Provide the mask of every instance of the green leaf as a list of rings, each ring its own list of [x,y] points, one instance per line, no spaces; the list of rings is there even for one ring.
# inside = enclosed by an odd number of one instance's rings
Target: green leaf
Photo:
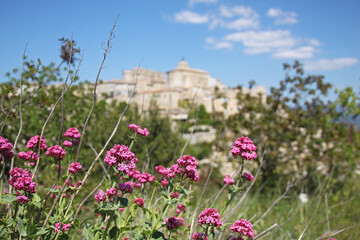
[[[2,197],[4,198],[2,200],[6,202],[7,203],[11,203],[17,200],[17,197],[14,195],[9,194]]]
[[[165,237],[163,233],[158,231],[154,232],[151,236],[152,238],[157,239],[165,239]]]
[[[109,232],[109,235],[111,239],[116,239],[118,230],[117,226],[114,226],[114,228],[113,226]]]
[[[26,229],[26,227],[23,221],[20,217],[17,217],[18,225],[18,229],[21,236],[27,236]]]
[[[128,199],[126,198],[121,198],[117,201],[120,202],[121,206],[120,204],[120,207],[127,207],[128,205]]]

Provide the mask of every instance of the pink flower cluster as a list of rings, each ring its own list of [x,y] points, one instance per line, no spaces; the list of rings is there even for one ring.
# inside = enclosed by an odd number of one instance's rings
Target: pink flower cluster
[[[39,155],[35,152],[33,151],[28,151],[26,152],[19,152],[18,154],[18,158],[22,160],[27,164],[33,166],[35,165],[35,163],[39,157],[40,160],[41,158],[41,156],[37,156]],[[32,160],[36,161],[30,163],[27,161]]]
[[[145,172],[141,174],[140,173],[137,177],[139,178],[137,178],[139,182],[139,183],[143,183],[152,182],[155,180],[155,177],[150,174],[146,172]]]
[[[29,202],[29,198],[23,195],[22,196],[18,196],[17,198],[17,202],[21,204],[27,204]]]
[[[176,215],[177,214],[181,214],[179,213],[183,212],[185,213],[186,211],[186,207],[182,204],[181,203],[177,205]]]
[[[234,179],[229,176],[231,175],[226,175],[224,179],[223,178],[223,183],[228,185],[229,186],[234,184]]]
[[[33,149],[37,150],[39,144],[40,136],[41,135],[37,135],[33,137],[27,142],[26,148],[27,147],[29,149]],[[42,137],[40,143],[40,150],[45,150],[47,148],[46,141],[44,137]]]
[[[98,203],[107,201],[106,200],[106,194],[101,190],[100,190],[95,194],[95,198],[97,202]]]
[[[231,148],[231,153],[235,156],[240,156],[242,159],[247,160],[254,160],[257,156],[256,152],[255,152],[257,148],[256,147],[251,140],[247,137],[240,137],[235,141],[233,146]]]
[[[249,238],[253,238],[254,236],[254,232],[252,228],[252,224],[246,220],[245,219],[241,219],[240,221],[238,220],[233,224],[230,227],[231,231],[240,234],[241,236],[245,236]]]
[[[13,146],[9,141],[9,140],[0,136],[0,163],[3,159],[4,158],[12,158],[14,154],[11,150],[13,147]]]
[[[200,233],[196,232],[192,235],[192,239],[195,240],[209,240],[209,239],[206,235],[205,233]]]
[[[218,227],[222,226],[223,223],[222,222],[219,214],[217,210],[215,209],[209,208],[211,209],[206,209],[199,214],[198,219],[198,224],[200,225],[204,225]]]
[[[180,223],[180,221],[175,217],[169,217],[171,218],[167,218],[165,221],[166,224],[166,228],[169,230],[175,230],[179,227]]]
[[[134,203],[141,207],[145,206],[144,205],[144,201],[143,198],[136,198],[134,201]]]
[[[36,192],[36,183],[31,180],[32,173],[29,172],[28,169],[23,169],[15,167],[10,171],[10,175],[11,177],[9,180],[9,184],[13,186],[15,190],[20,191],[18,190],[23,190],[25,193],[32,194]]]
[[[79,141],[77,139],[81,137],[81,135],[78,129],[76,128],[68,128],[64,134],[64,136],[71,139],[71,141],[65,140],[63,143],[64,146],[67,147],[72,147],[74,145],[78,145],[79,143]]]
[[[70,222],[69,224],[63,224],[63,225],[60,223],[55,223],[55,228],[54,230],[57,234],[60,230],[60,232],[64,232],[68,230],[71,226]]]
[[[198,164],[197,160],[193,157],[189,155],[185,155],[177,160],[177,164],[172,165],[170,168],[165,168],[162,166],[157,166],[155,169],[157,172],[170,179],[175,177],[178,175],[184,176],[188,178],[193,181],[197,181],[199,180],[199,176],[196,168]],[[167,186],[168,182],[164,177],[160,185]]]
[[[49,147],[46,152],[45,154],[48,156],[52,157],[56,160],[62,160],[65,156],[66,152],[61,146],[57,145],[51,147]]]
[[[179,196],[178,192],[174,192],[170,194],[170,197],[173,198],[178,198]]]
[[[123,194],[128,193],[132,193],[134,189],[134,188],[131,184],[127,183],[120,183],[119,185],[119,189]]]
[[[82,169],[82,165],[78,162],[75,162],[71,163],[68,170],[70,173],[75,174]]]
[[[252,182],[254,180],[254,176],[251,174],[245,172],[244,174],[243,172],[242,178],[248,181]]]
[[[131,124],[128,126],[130,130],[136,130],[137,135],[138,134],[146,137],[150,135],[150,134],[147,128],[141,129],[141,127],[136,125],[137,124]]]
[[[108,165],[112,166],[116,165],[118,167],[118,171],[126,174],[130,172],[134,169],[136,168],[136,164],[138,161],[137,157],[136,159],[134,153],[131,152],[127,146],[123,145],[114,145],[114,147],[108,151],[107,152],[104,160]]]
[[[69,130],[68,128],[64,134],[64,136],[68,138],[72,138],[77,139],[81,137],[81,135],[78,129],[76,128],[69,128]]]

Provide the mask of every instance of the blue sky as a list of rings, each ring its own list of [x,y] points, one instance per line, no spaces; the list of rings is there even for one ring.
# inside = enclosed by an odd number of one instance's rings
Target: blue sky
[[[40,58],[45,65],[51,62],[59,63],[59,38],[64,37],[70,38],[72,33],[80,48],[84,53],[84,60],[79,74],[82,80],[94,81],[102,56],[102,43],[106,41],[111,27],[117,15],[120,14],[111,50],[101,76],[102,80],[122,78],[122,70],[136,68],[141,61],[141,67],[164,72],[175,68],[181,59],[185,58],[191,67],[208,71],[212,77],[221,79],[224,83],[230,86],[242,85],[247,86],[247,82],[253,79],[260,85],[268,87],[278,85],[279,80],[284,78],[282,63],[292,63],[296,58],[304,64],[307,73],[324,75],[327,80],[339,88],[351,86],[359,90],[360,82],[360,0],[305,0],[299,1],[277,0],[140,0],[95,1],[89,0],[66,1],[49,1],[1,0],[0,5],[1,12],[0,37],[0,81],[5,81],[4,74],[11,69],[21,67],[21,57],[26,43],[28,43],[27,54],[30,59]]]

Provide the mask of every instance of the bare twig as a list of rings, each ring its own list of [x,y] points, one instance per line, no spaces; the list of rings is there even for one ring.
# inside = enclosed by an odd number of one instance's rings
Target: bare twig
[[[19,110],[20,125],[18,133],[14,142],[14,146],[13,147],[14,151],[16,151],[16,146],[20,135],[22,130],[23,125],[22,118],[22,104],[21,106],[23,92],[22,87],[22,80],[24,68],[25,55],[26,53],[27,44],[26,43],[22,59],[22,67],[19,81],[20,85]],[[14,156],[11,158],[11,162],[10,169],[13,169],[14,165],[14,163],[15,153]],[[9,192],[11,192],[12,186],[13,185],[9,184]]]
[[[261,237],[262,236],[263,236],[269,232],[271,231],[279,225],[276,223],[274,224],[270,227],[253,238],[253,240],[255,240]]]
[[[75,73],[73,78],[72,78],[70,83],[68,87],[62,93],[58,100],[56,101],[49,114],[42,128],[41,133],[39,139],[38,153],[37,153],[39,157],[40,156],[40,149],[41,140],[43,136],[45,128],[46,128],[47,124],[52,116],[56,107],[66,93],[70,88],[72,84],[75,80],[80,67],[82,60],[82,56],[81,59],[80,59]],[[38,167],[40,161],[40,157],[39,158],[38,156],[33,174],[32,179],[34,179],[35,178]]]
[[[189,239],[191,239],[193,231],[194,222],[197,211],[199,207],[200,203],[202,199],[208,184],[214,167],[218,152],[220,143],[218,141],[216,152],[213,159],[211,166],[211,168],[206,181],[199,199],[193,214],[191,222],[191,226],[190,230]]]
[[[111,178],[109,174],[108,175],[108,170],[106,169],[102,161],[99,161],[101,166],[109,180],[111,180]],[[98,153],[94,148],[90,142],[88,140],[88,144],[89,146],[95,154],[96,157],[98,154]]]
[[[77,209],[73,218],[72,224],[73,224],[78,215],[79,211],[81,210],[81,208],[90,197],[91,196],[95,193],[95,190],[96,192],[99,187],[100,189],[100,187],[105,180],[106,176],[104,176],[102,180],[100,182],[83,200],[79,205]],[[106,171],[106,175],[109,175],[108,172],[110,168],[109,166],[108,169]]]
[[[243,195],[242,196],[238,203],[229,211],[224,215],[224,219],[223,221],[225,222],[233,215],[243,202],[245,199],[247,195],[252,188],[259,174],[264,161],[264,156],[266,152],[266,150],[265,150],[262,155],[260,160],[260,164],[253,180],[251,184],[247,189]]]
[[[80,152],[83,140],[88,123],[95,107],[97,97],[96,95],[96,91],[100,75],[101,72],[103,68],[103,65],[105,61],[107,56],[111,49],[111,41],[114,37],[114,32],[116,25],[117,19],[118,21],[119,16],[117,16],[117,17],[110,32],[110,35],[107,41],[107,42],[106,46],[104,50],[104,54],[103,59],[100,65],[100,67],[97,74],[94,86],[93,97],[93,101],[92,106],[88,115],[85,121],[79,143],[76,156],[75,158],[75,162],[78,162]]]
[[[189,112],[188,116],[187,117],[181,134],[176,147],[174,153],[173,159],[172,162],[174,162],[176,157],[177,150],[180,144],[185,131],[186,126],[189,119],[190,114],[194,105],[194,104],[197,94],[199,87],[197,87],[193,99]]]
[[[273,202],[273,203],[265,212],[253,225],[253,227],[257,225],[257,223],[259,223],[272,209],[276,204],[284,198],[286,197],[286,195],[290,189],[294,186],[294,179],[290,184],[289,182],[284,193],[277,199]]]

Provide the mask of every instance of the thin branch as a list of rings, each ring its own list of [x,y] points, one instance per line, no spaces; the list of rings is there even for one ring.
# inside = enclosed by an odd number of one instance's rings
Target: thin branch
[[[229,212],[224,215],[224,219],[223,221],[225,222],[233,215],[243,202],[245,199],[247,195],[251,189],[253,187],[256,180],[260,172],[262,166],[264,162],[264,160],[263,159],[266,152],[266,150],[265,150],[262,155],[260,160],[260,164],[257,171],[255,176],[251,184],[247,189],[237,204],[232,208],[230,212]]]
[[[279,225],[276,223],[274,224],[270,227],[253,238],[253,240],[255,240],[261,237],[262,236],[263,236],[277,227]]]
[[[77,218],[78,214],[81,209],[81,208],[90,197],[91,196],[93,195],[98,188],[100,188],[100,187],[105,180],[106,178],[106,176],[104,176],[100,183],[87,195],[79,205],[77,209],[73,218],[73,220],[71,224],[74,224],[75,219]],[[110,168],[109,166],[108,169],[106,171],[106,175],[109,176],[108,172]]]
[[[24,51],[22,58],[22,65],[20,79],[19,78],[20,88],[19,111],[20,125],[18,133],[14,142],[14,146],[13,147],[14,151],[16,151],[16,146],[22,130],[23,125],[22,118],[22,104],[21,106],[23,92],[22,89],[22,80],[24,69],[25,54],[26,54],[27,43],[26,43]],[[10,171],[12,168],[13,170],[14,164],[15,153],[14,155],[11,159]],[[9,183],[9,192],[11,193],[12,186]]]
[[[294,179],[290,184],[289,182],[284,193],[277,199],[273,202],[273,203],[265,212],[252,226],[254,227],[255,226],[269,213],[276,204],[284,198],[286,197],[286,195],[290,189],[294,186]]]
[[[211,175],[213,170],[219,149],[220,142],[218,141],[217,147],[211,166],[211,168],[206,181],[199,199],[193,214],[191,222],[191,226],[190,230],[189,239],[191,239],[193,231],[194,222],[197,211],[199,207],[200,203],[202,199],[208,184],[210,180]]]
[[[47,124],[52,116],[56,107],[66,93],[70,88],[73,82],[74,82],[78,72],[83,58],[82,59],[83,55],[79,61],[76,71],[73,78],[72,78],[70,83],[69,85],[64,92],[63,91],[61,95],[59,98],[55,103],[50,112],[48,117],[45,122],[42,128],[39,140],[38,152],[38,156],[40,156],[40,148],[41,140],[43,136],[45,128],[46,128]],[[38,167],[40,161],[40,157],[38,157],[33,174],[32,179],[32,180],[35,178]]]
[[[179,146],[185,131],[186,126],[190,116],[190,114],[194,105],[194,104],[197,94],[199,87],[197,87],[193,99],[189,112],[188,117],[187,115],[186,121],[185,123],[181,134],[176,147],[174,153],[173,159],[172,162],[174,162],[176,157],[177,150]]]
[[[109,174],[108,173],[108,169],[107,171],[102,161],[99,161],[101,166],[103,169],[105,173],[109,180],[111,180],[111,178]],[[89,146],[95,154],[97,157],[98,153],[97,152],[89,141],[88,140],[88,144]]]
[[[107,41],[106,48],[105,46],[103,59],[102,61],[96,77],[93,94],[93,101],[92,106],[88,115],[86,119],[84,124],[82,133],[80,138],[79,145],[77,151],[76,157],[75,158],[75,162],[78,162],[80,152],[83,140],[88,123],[93,112],[95,107],[97,97],[96,95],[96,91],[100,75],[101,72],[103,68],[104,63],[107,57],[107,56],[111,49],[111,41],[114,37],[114,32],[116,25],[116,23],[119,17],[119,15],[118,15],[112,28],[110,32],[110,35]]]

